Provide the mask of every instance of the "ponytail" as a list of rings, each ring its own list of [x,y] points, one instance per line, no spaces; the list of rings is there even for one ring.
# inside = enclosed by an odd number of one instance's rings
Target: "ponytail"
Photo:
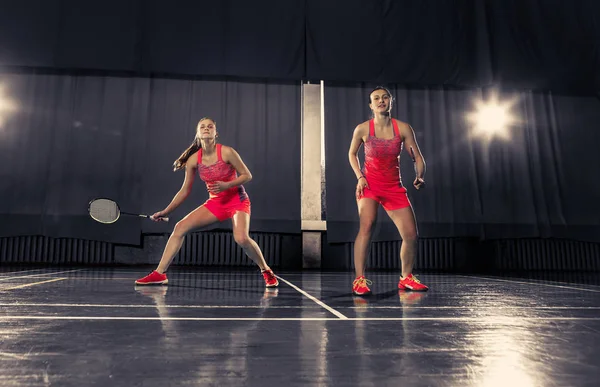
[[[190,156],[196,152],[201,148],[200,145],[200,139],[196,138],[192,144],[184,151],[174,163],[174,165],[173,163],[174,171],[184,168]]]

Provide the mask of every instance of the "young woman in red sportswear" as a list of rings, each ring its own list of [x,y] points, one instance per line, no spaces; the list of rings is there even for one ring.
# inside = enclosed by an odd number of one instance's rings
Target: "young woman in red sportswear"
[[[389,90],[383,87],[378,87],[369,94],[369,105],[373,113],[373,118],[358,125],[354,131],[348,154],[350,164],[357,178],[356,197],[360,222],[360,227],[355,241],[354,258],[356,278],[353,283],[353,293],[358,296],[372,293],[369,287],[371,282],[364,277],[366,258],[370,245],[373,226],[375,222],[379,205],[383,207],[399,231],[402,241],[400,256],[402,268],[402,275],[399,280],[398,288],[404,290],[425,291],[429,288],[421,283],[412,273],[416,250],[417,236],[417,228],[414,213],[405,188],[402,184],[400,173],[400,156],[403,146],[409,151],[415,163],[416,175],[413,185],[418,191],[424,184],[425,162],[417,143],[412,126],[391,117],[393,98]],[[357,151],[364,144],[365,159],[363,169],[361,169]]]
[[[234,239],[242,248],[248,257],[260,267],[267,287],[278,287],[278,281],[273,272],[267,264],[258,245],[249,235],[251,204],[243,184],[251,180],[251,173],[238,154],[233,148],[216,143],[217,134],[216,121],[206,117],[199,121],[194,142],[174,163],[174,170],[185,169],[185,175],[183,185],[171,202],[165,209],[152,215],[152,220],[159,221],[177,208],[187,197],[191,191],[196,172],[205,183],[209,194],[209,199],[176,224],[164,250],[161,260],[156,270],[135,282],[138,285],[168,284],[166,272],[173,259],[182,246],[185,235],[195,229],[207,226],[215,222],[232,218]]]

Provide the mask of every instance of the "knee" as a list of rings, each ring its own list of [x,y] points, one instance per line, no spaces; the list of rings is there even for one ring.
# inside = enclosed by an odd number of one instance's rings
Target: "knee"
[[[370,236],[372,233],[373,228],[375,221],[372,219],[366,219],[362,220],[361,218],[360,225],[359,234],[365,235],[366,236]]]
[[[187,228],[186,225],[183,221],[180,221],[175,225],[172,235],[178,237],[183,237],[187,234],[188,230],[188,226]]]
[[[416,242],[418,238],[418,233],[416,229],[412,230],[406,231],[403,233],[402,234],[402,240],[403,242],[412,243],[416,243]]]
[[[251,240],[248,234],[238,233],[234,233],[234,239],[236,243],[242,247],[248,246],[249,245]]]

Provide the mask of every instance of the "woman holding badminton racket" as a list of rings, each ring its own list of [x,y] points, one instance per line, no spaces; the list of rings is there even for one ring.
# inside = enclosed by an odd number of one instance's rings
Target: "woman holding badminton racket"
[[[421,283],[412,273],[417,244],[417,228],[413,210],[400,176],[399,159],[403,146],[409,151],[415,165],[416,177],[412,185],[418,190],[424,186],[425,163],[418,146],[412,126],[391,117],[393,98],[389,90],[383,87],[377,87],[369,94],[369,105],[374,118],[358,125],[354,131],[348,154],[350,164],[355,174],[357,181],[355,193],[360,221],[360,228],[355,240],[354,257],[356,278],[353,282],[353,293],[358,296],[372,293],[369,287],[370,281],[365,278],[365,264],[371,238],[372,228],[375,222],[379,205],[382,205],[400,233],[402,240],[400,256],[402,272],[398,285],[399,290],[427,291],[428,287]],[[361,170],[358,156],[358,150],[364,143],[365,162]]]
[[[136,281],[136,285],[155,285],[168,283],[166,272],[173,259],[182,246],[185,235],[192,231],[226,219],[232,219],[234,239],[247,255],[251,259],[260,267],[267,287],[278,287],[278,281],[273,272],[267,264],[258,245],[249,235],[251,204],[243,185],[252,179],[251,173],[238,154],[233,148],[216,143],[217,135],[216,122],[206,116],[199,121],[194,141],[190,147],[184,151],[174,164],[174,170],[185,169],[185,175],[183,185],[171,202],[164,210],[157,212],[151,216],[151,220],[160,221],[179,206],[190,194],[196,172],[206,184],[209,195],[208,200],[177,223],[169,239],[157,268],[148,275]]]

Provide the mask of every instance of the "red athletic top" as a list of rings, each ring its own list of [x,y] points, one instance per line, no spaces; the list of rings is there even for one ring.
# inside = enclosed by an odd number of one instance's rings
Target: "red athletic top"
[[[223,161],[222,156],[222,144],[216,144],[217,160],[214,164],[208,165],[202,164],[202,148],[198,152],[198,172],[200,179],[204,181],[207,185],[214,182],[219,181],[228,182],[238,178],[237,172],[232,165]],[[239,185],[228,189],[217,194],[208,193],[210,198],[224,198],[228,199],[238,195],[241,202],[248,197],[243,186]]]
[[[393,139],[384,139],[375,137],[375,130],[374,119],[369,120],[369,135],[364,144],[365,160],[363,169],[363,173],[370,185],[402,185],[401,181],[400,164],[400,155],[403,148],[403,141],[396,120],[392,119],[394,134]]]

